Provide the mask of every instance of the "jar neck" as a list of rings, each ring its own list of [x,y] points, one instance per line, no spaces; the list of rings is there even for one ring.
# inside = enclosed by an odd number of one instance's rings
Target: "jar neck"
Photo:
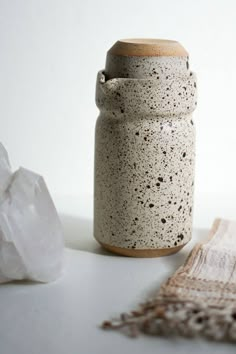
[[[155,79],[157,80],[182,75],[187,75],[190,73],[189,66],[189,60],[188,56],[128,56],[114,55],[108,52],[107,54],[105,70],[106,79],[120,78],[147,79]]]

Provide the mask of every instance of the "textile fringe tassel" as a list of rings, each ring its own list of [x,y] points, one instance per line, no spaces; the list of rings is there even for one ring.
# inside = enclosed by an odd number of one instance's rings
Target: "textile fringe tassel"
[[[236,222],[218,219],[214,223],[207,242],[196,245],[193,249],[183,266],[181,266],[167,282],[163,284],[159,292],[155,298],[141,305],[139,309],[128,314],[122,314],[119,319],[104,322],[101,328],[108,329],[121,329],[131,336],[136,336],[141,332],[148,334],[169,336],[172,335],[178,335],[188,337],[203,336],[213,340],[232,341],[236,341]]]

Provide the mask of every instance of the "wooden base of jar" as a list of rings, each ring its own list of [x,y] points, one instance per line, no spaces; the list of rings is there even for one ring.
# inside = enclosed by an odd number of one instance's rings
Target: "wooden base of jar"
[[[99,241],[98,241],[104,249],[116,254],[131,257],[149,258],[156,257],[160,257],[169,255],[174,254],[181,250],[186,244],[170,248],[154,249],[131,249],[118,247],[106,244]]]

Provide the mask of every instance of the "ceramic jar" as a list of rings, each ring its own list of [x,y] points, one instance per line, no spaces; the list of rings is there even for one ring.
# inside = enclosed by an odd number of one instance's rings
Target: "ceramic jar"
[[[96,103],[100,111],[96,125],[95,148],[94,220],[94,236],[102,246],[116,253],[130,256],[147,257],[165,255],[177,252],[191,239],[193,202],[195,145],[195,130],[192,114],[196,106],[196,76],[189,68],[188,52],[177,42],[165,40],[135,39],[118,41],[108,52],[105,70],[98,73],[96,91]]]

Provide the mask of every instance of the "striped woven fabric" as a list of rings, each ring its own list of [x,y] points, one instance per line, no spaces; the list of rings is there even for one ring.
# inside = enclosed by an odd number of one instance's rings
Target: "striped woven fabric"
[[[203,336],[215,340],[236,341],[236,222],[218,219],[214,223],[207,242],[196,245],[193,249],[186,261],[161,287],[156,297],[143,304],[136,310],[128,314],[122,314],[120,318],[110,321],[105,321],[102,325],[103,328],[121,329],[126,331],[130,336],[136,336],[141,332],[151,334],[170,336],[171,335],[177,335],[190,337],[195,336]]]

